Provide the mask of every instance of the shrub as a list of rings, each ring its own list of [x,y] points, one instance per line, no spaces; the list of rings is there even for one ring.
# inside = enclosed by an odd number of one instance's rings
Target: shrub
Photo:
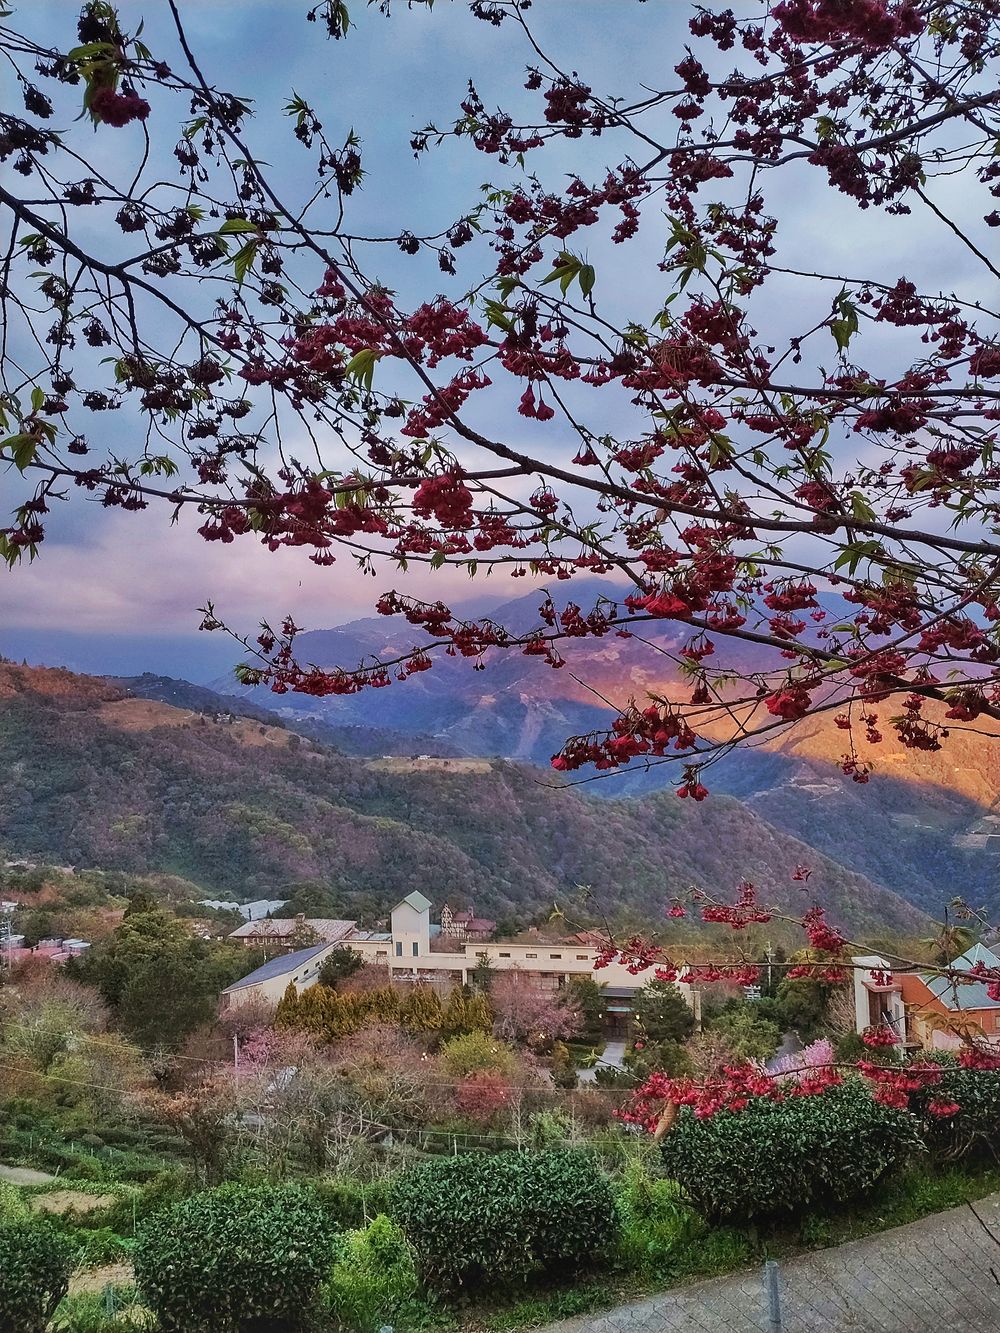
[[[995,1160],[1000,1152],[1000,1071],[966,1069],[952,1066],[946,1067],[939,1082],[921,1089],[913,1098],[913,1105],[924,1122],[924,1135],[928,1146],[935,1156],[946,1161],[958,1160],[970,1155],[985,1153]],[[934,1110],[947,1110],[957,1104],[958,1109],[952,1114],[935,1114]]]
[[[22,1193],[16,1186],[5,1181],[0,1181],[0,1226],[6,1223],[22,1221],[30,1217],[30,1211]]]
[[[336,1259],[327,1288],[327,1298],[330,1308],[342,1324],[358,1333],[372,1333],[385,1324],[395,1324],[400,1312],[416,1298],[419,1286],[412,1252],[400,1227],[381,1213],[365,1229],[349,1232],[338,1242]]]
[[[711,1029],[723,1038],[735,1057],[735,1063],[753,1060],[764,1061],[774,1055],[781,1041],[781,1031],[776,1024],[760,1017],[751,1003],[729,1008],[712,1021]]]
[[[415,1250],[423,1277],[435,1290],[448,1291],[462,1285],[490,1285],[524,1277],[537,1270],[574,1267],[615,1241],[617,1218],[609,1183],[588,1156],[579,1152],[548,1151],[535,1154],[507,1154],[489,1157],[459,1157],[425,1163],[401,1177],[395,1184],[392,1200],[394,1213]]]
[[[807,1211],[817,1206],[836,1205],[868,1193],[882,1178],[923,1146],[918,1131],[919,1123],[912,1113],[880,1105],[858,1079],[819,1094],[788,1097],[781,1101],[753,1096],[743,1111],[722,1111],[700,1120],[686,1107],[661,1144],[665,1168],[704,1215],[713,1219],[754,1219]]]
[[[30,1219],[25,1221],[13,1220],[0,1225],[0,1333],[42,1333],[67,1289],[75,1255],[73,1243],[48,1220]]]
[[[147,1220],[138,1234],[135,1253],[136,1279],[143,1296],[159,1318],[164,1333],[263,1333],[302,1327],[314,1311],[320,1287],[332,1257],[335,1229],[313,1194],[298,1187],[224,1186],[196,1195]]]
[[[441,1056],[445,1071],[452,1078],[463,1079],[473,1074],[489,1072],[510,1078],[516,1070],[516,1060],[509,1046],[493,1036],[480,1030],[476,1030],[453,1038],[443,1044]]]
[[[660,1273],[675,1267],[680,1251],[704,1230],[704,1225],[684,1199],[676,1181],[652,1178],[644,1164],[637,1161],[628,1166],[616,1191],[621,1227],[617,1254],[625,1268]]]

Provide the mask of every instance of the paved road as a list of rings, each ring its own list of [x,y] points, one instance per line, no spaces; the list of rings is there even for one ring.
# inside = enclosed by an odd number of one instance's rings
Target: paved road
[[[578,1082],[586,1083],[595,1081],[597,1069],[601,1067],[609,1067],[622,1070],[626,1044],[622,1041],[610,1041],[606,1043],[605,1049],[595,1065],[589,1069],[583,1069],[578,1072]]]
[[[797,1054],[804,1048],[797,1034],[793,1032],[784,1034],[782,1042],[775,1054],[767,1063],[767,1070],[773,1070],[782,1059],[787,1056]]]
[[[882,1234],[797,1258],[781,1265],[783,1333],[995,1333],[1000,1327],[1000,1193],[974,1204],[932,1216]],[[673,1292],[618,1307],[602,1315],[589,1315],[547,1326],[539,1333],[761,1333],[778,1327],[768,1323],[760,1270],[681,1287]]]

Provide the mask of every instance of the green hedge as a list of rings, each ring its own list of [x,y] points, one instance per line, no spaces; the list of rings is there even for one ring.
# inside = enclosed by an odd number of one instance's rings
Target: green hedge
[[[75,1258],[75,1247],[69,1238],[61,1233],[48,1220],[34,1219],[24,1221],[12,1220],[0,1225],[0,1333],[42,1333],[67,1289]]]
[[[883,1177],[923,1148],[917,1116],[879,1104],[860,1080],[855,1079],[819,1095],[789,1096],[781,1101],[753,1097],[743,1111],[722,1111],[700,1121],[685,1107],[661,1145],[665,1171],[678,1181],[699,1211],[712,1220],[753,1220],[835,1206],[868,1193]]]
[[[529,1154],[511,1153],[485,1157],[464,1156],[425,1163],[401,1177],[395,1184],[390,1205],[416,1254],[424,1280],[435,1290],[448,1291],[463,1285],[493,1285],[556,1267],[569,1270],[616,1241],[618,1222],[609,1182],[588,1155],[580,1152],[549,1151]]]
[[[311,1192],[298,1187],[224,1186],[187,1198],[149,1219],[139,1231],[134,1257],[136,1281],[148,1305],[155,1311],[164,1333],[283,1333],[305,1326],[315,1310],[322,1280],[326,1277],[334,1253],[335,1227]]]
[[[983,1155],[994,1161],[1000,1158],[1000,1071],[964,1069],[947,1063],[940,1081],[921,1090],[912,1097],[913,1108],[922,1116],[926,1141],[933,1154],[943,1160],[954,1161],[968,1156]],[[958,1103],[959,1111],[952,1116],[938,1117],[926,1110],[932,1103]]]

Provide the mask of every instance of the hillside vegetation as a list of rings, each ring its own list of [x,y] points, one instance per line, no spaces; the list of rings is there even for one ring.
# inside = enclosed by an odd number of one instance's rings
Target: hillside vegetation
[[[726,893],[745,875],[791,909],[802,909],[802,885],[790,881],[797,863],[813,865],[808,897],[821,896],[836,918],[853,929],[919,929],[921,915],[899,898],[778,830],[736,800],[718,796],[698,805],[661,792],[640,801],[603,801],[551,784],[548,774],[503,760],[456,772],[431,766],[415,771],[353,759],[262,723],[231,723],[160,704],[144,713],[115,686],[69,673],[5,666],[0,667],[0,758],[7,780],[0,789],[0,843],[14,851],[70,864],[179,875],[207,889],[251,898],[305,879],[321,880],[343,893],[345,910],[381,912],[401,894],[419,885],[436,902],[472,899],[481,910],[525,920],[581,885],[591,886],[597,905],[659,919],[668,896],[695,882]]]

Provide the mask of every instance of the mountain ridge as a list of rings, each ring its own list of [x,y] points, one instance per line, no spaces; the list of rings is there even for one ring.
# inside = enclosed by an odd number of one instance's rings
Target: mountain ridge
[[[143,713],[120,687],[90,678],[49,677],[43,669],[0,667],[0,760],[11,779],[0,792],[0,843],[15,853],[128,872],[177,874],[213,893],[226,889],[247,900],[307,879],[328,883],[342,899],[346,914],[380,914],[401,894],[419,886],[435,900],[472,899],[483,912],[524,921],[587,884],[598,901],[647,920],[660,921],[670,896],[696,882],[725,895],[746,875],[788,912],[809,906],[792,874],[803,860],[814,866],[810,888],[830,906],[832,916],[851,930],[921,930],[927,918],[900,898],[781,831],[731,797],[697,804],[661,792],[639,801],[599,801],[552,781],[546,774],[506,760],[420,766],[345,756],[293,733],[249,719],[236,726],[161,704]]]

